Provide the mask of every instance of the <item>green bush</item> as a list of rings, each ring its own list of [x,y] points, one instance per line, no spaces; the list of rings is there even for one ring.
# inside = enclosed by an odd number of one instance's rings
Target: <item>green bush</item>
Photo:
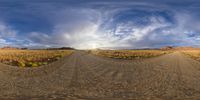
[[[38,64],[36,63],[34,63],[30,66],[33,67],[38,67]]]
[[[26,65],[24,62],[20,62],[20,61],[16,64],[20,67],[25,67]]]
[[[49,63],[46,62],[42,62],[43,65],[47,65]]]

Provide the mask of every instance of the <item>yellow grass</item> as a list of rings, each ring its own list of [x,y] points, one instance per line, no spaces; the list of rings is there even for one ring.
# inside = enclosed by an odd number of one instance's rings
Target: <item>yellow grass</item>
[[[0,50],[0,62],[6,64],[15,66],[24,67],[37,67],[43,65],[45,65],[52,62],[57,60],[63,57],[71,54],[72,52],[72,50]]]
[[[158,56],[172,52],[172,51],[155,50],[154,50],[95,50],[91,51],[92,54],[105,57],[120,59],[132,59],[147,58],[154,57]]]
[[[200,61],[200,50],[184,50],[181,52],[187,55],[196,60]]]

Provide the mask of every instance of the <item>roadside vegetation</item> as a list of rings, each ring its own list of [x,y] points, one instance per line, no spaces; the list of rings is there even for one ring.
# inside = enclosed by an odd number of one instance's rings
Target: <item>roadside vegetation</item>
[[[145,58],[149,58],[158,56],[166,54],[173,52],[174,51],[168,50],[90,50],[92,51],[88,51],[95,55],[100,56],[112,58],[119,59],[136,59]]]
[[[196,50],[182,50],[181,52],[186,55],[187,55],[196,60],[200,61],[200,49]]]
[[[71,55],[70,54],[74,51],[70,50],[0,50],[0,62],[6,64],[14,66],[23,67],[37,67],[42,65],[46,65],[50,63],[58,60],[65,56]]]

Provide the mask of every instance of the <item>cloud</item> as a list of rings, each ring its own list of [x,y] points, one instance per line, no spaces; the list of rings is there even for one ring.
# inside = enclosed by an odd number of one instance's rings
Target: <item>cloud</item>
[[[2,38],[15,37],[15,36],[17,32],[7,25],[1,22],[0,23],[0,37]]]
[[[22,3],[18,3],[14,6],[10,6],[11,2],[2,2],[0,5],[4,7],[0,9],[0,18],[5,23],[0,23],[0,40],[1,46],[6,45],[10,45],[22,47],[40,48],[45,47],[53,47],[68,46],[83,49],[103,47],[116,48],[133,48],[160,47],[169,45],[180,46],[189,45],[194,46],[198,46],[200,39],[200,29],[198,28],[200,20],[198,17],[200,13],[198,13],[198,5],[194,5],[194,1],[177,2],[170,0],[162,2],[156,0],[150,1],[118,1],[107,1],[104,0],[100,1],[91,1],[83,2],[71,1],[71,5],[67,2],[57,2],[51,1],[47,2],[35,1],[31,3],[26,2]],[[184,7],[187,3],[191,6]],[[17,16],[13,16],[14,13]]]
[[[15,38],[17,31],[13,29],[11,29],[13,28],[9,26],[2,22],[0,22],[0,46],[9,45],[11,44],[6,41],[11,38]]]
[[[134,48],[153,47],[157,47],[169,45],[176,45],[174,46],[183,45],[188,45],[187,42],[190,41],[194,46],[197,41],[196,39],[188,37],[187,35],[187,31],[191,30],[195,30],[199,28],[189,27],[188,23],[198,21],[196,20],[192,20],[191,15],[187,14],[182,14],[176,13],[175,16],[171,16],[175,20],[174,24],[166,20],[164,16],[159,16],[155,15],[151,16],[145,16],[147,21],[147,25],[140,25],[136,22],[128,20],[124,22],[105,22],[105,18],[103,21],[101,17],[105,17],[100,14],[98,16],[90,18],[94,13],[90,12],[91,13],[85,12],[81,12],[81,14],[79,13],[72,19],[71,19],[69,23],[62,22],[56,24],[53,33],[49,34],[33,32],[29,34],[29,37],[32,42],[40,44],[42,46],[65,46],[65,45],[81,49],[93,48],[97,47],[126,48]],[[111,20],[115,19],[115,14],[110,14],[112,15],[107,15],[106,18],[111,18]],[[113,23],[117,25],[113,28]],[[101,24],[109,24],[103,26]]]

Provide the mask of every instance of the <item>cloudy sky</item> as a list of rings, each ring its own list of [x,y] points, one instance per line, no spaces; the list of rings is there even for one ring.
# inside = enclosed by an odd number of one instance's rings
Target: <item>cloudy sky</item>
[[[165,46],[191,46],[200,47],[200,1],[194,0],[0,0],[0,47],[6,46],[25,47],[32,48],[55,47],[67,46],[80,49],[101,48],[155,48]]]

